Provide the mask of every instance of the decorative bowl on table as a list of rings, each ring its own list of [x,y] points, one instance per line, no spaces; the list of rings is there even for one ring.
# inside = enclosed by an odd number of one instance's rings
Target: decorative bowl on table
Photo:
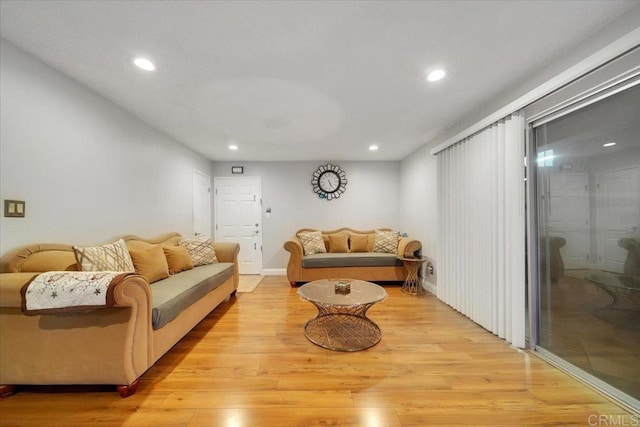
[[[351,286],[349,281],[343,280],[340,280],[336,281],[334,286],[335,292],[335,294],[340,294],[345,295],[349,294],[351,290]]]

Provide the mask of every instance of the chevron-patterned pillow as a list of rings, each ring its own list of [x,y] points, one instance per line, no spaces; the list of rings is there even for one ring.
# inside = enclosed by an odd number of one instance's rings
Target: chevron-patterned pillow
[[[117,271],[134,272],[135,270],[133,263],[126,245],[124,241],[121,239],[114,243],[92,247],[81,247],[73,246],[74,253],[79,271]]]
[[[326,249],[321,231],[315,231],[313,232],[301,232],[297,234],[297,236],[302,244],[305,255],[309,255],[319,253],[326,253]]]
[[[374,247],[372,251],[382,253],[397,253],[399,237],[399,233],[395,231],[387,231],[375,230],[374,243]]]
[[[216,263],[218,262],[213,245],[213,241],[210,239],[203,240],[197,239],[182,239],[178,241],[178,246],[185,246],[193,262],[193,267]]]

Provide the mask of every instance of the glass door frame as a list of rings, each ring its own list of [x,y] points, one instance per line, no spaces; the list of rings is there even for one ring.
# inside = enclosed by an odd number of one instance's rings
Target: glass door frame
[[[635,66],[629,70],[572,97],[568,98],[525,119],[526,126],[525,139],[526,192],[527,206],[526,218],[527,224],[527,255],[529,298],[529,328],[528,341],[530,349],[548,362],[594,388],[628,409],[635,412],[640,411],[640,401],[613,387],[607,383],[577,367],[539,345],[540,339],[540,327],[541,311],[539,267],[539,232],[538,227],[540,219],[538,213],[538,175],[536,161],[537,157],[535,135],[535,128],[541,125],[552,121],[640,84],[640,66]]]

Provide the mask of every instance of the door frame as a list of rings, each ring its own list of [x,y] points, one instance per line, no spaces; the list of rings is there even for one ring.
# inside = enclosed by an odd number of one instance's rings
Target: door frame
[[[259,213],[257,220],[259,233],[258,234],[258,241],[257,245],[260,250],[259,263],[260,270],[258,274],[262,274],[262,270],[264,269],[263,250],[263,232],[262,209],[262,181],[261,176],[218,176],[213,178],[213,189],[212,196],[214,201],[216,200],[218,190],[221,182],[226,181],[248,179],[257,179],[257,195],[256,197],[259,204]],[[217,204],[214,202],[213,217],[214,219],[212,228],[214,239],[217,242],[218,232],[218,219]]]
[[[208,180],[209,197],[207,197],[209,214],[207,218],[208,218],[208,229],[206,234],[205,232],[205,237],[212,237],[212,231],[211,221],[212,213],[211,208],[212,210],[211,176],[193,168],[192,177],[192,207],[193,211],[192,222],[192,235],[197,239],[196,220],[195,191],[196,189],[196,175],[200,175]]]
[[[534,353],[555,366],[593,387],[597,390],[628,410],[635,411],[640,405],[639,401],[597,377],[573,365],[560,356],[552,353],[539,344],[541,331],[541,311],[538,245],[538,226],[544,220],[540,217],[537,196],[539,191],[538,174],[536,164],[535,128],[547,122],[552,121],[640,84],[640,73],[634,61],[634,55],[614,59],[619,63],[608,63],[598,69],[592,68],[593,74],[583,76],[585,80],[576,82],[576,86],[562,88],[545,99],[541,98],[531,104],[539,103],[525,107],[526,134],[526,167],[527,215],[528,223],[526,232],[528,249],[529,324],[529,347]],[[621,72],[622,67],[626,70]]]

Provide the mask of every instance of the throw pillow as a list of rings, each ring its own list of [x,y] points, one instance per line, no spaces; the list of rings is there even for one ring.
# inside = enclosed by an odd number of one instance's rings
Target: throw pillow
[[[169,272],[166,258],[162,246],[157,245],[147,249],[135,250],[131,250],[130,253],[135,269],[136,273],[144,277],[149,284],[165,278],[169,277]]]
[[[305,255],[320,253],[326,253],[326,250],[322,234],[320,231],[316,231],[312,232],[300,232],[297,236],[302,244]]]
[[[399,237],[399,233],[394,231],[387,231],[375,230],[374,243],[374,247],[372,251],[382,253],[397,253]]]
[[[122,239],[114,243],[91,247],[84,247],[72,246],[77,263],[79,271],[116,271],[133,272],[135,271],[133,263],[126,245]]]
[[[193,262],[185,246],[164,246],[163,251],[168,265],[169,273],[171,275],[179,273],[179,272],[189,270],[194,268]]]
[[[349,238],[350,252],[369,252],[368,242],[369,240],[369,236],[365,234],[350,234]]]
[[[349,252],[348,239],[349,235],[346,233],[337,233],[328,235],[329,241],[329,252],[334,253],[345,253]]]
[[[217,263],[217,259],[213,245],[213,241],[209,239],[202,240],[198,239],[183,239],[178,241],[178,246],[185,246],[193,262],[193,267],[210,264]]]

